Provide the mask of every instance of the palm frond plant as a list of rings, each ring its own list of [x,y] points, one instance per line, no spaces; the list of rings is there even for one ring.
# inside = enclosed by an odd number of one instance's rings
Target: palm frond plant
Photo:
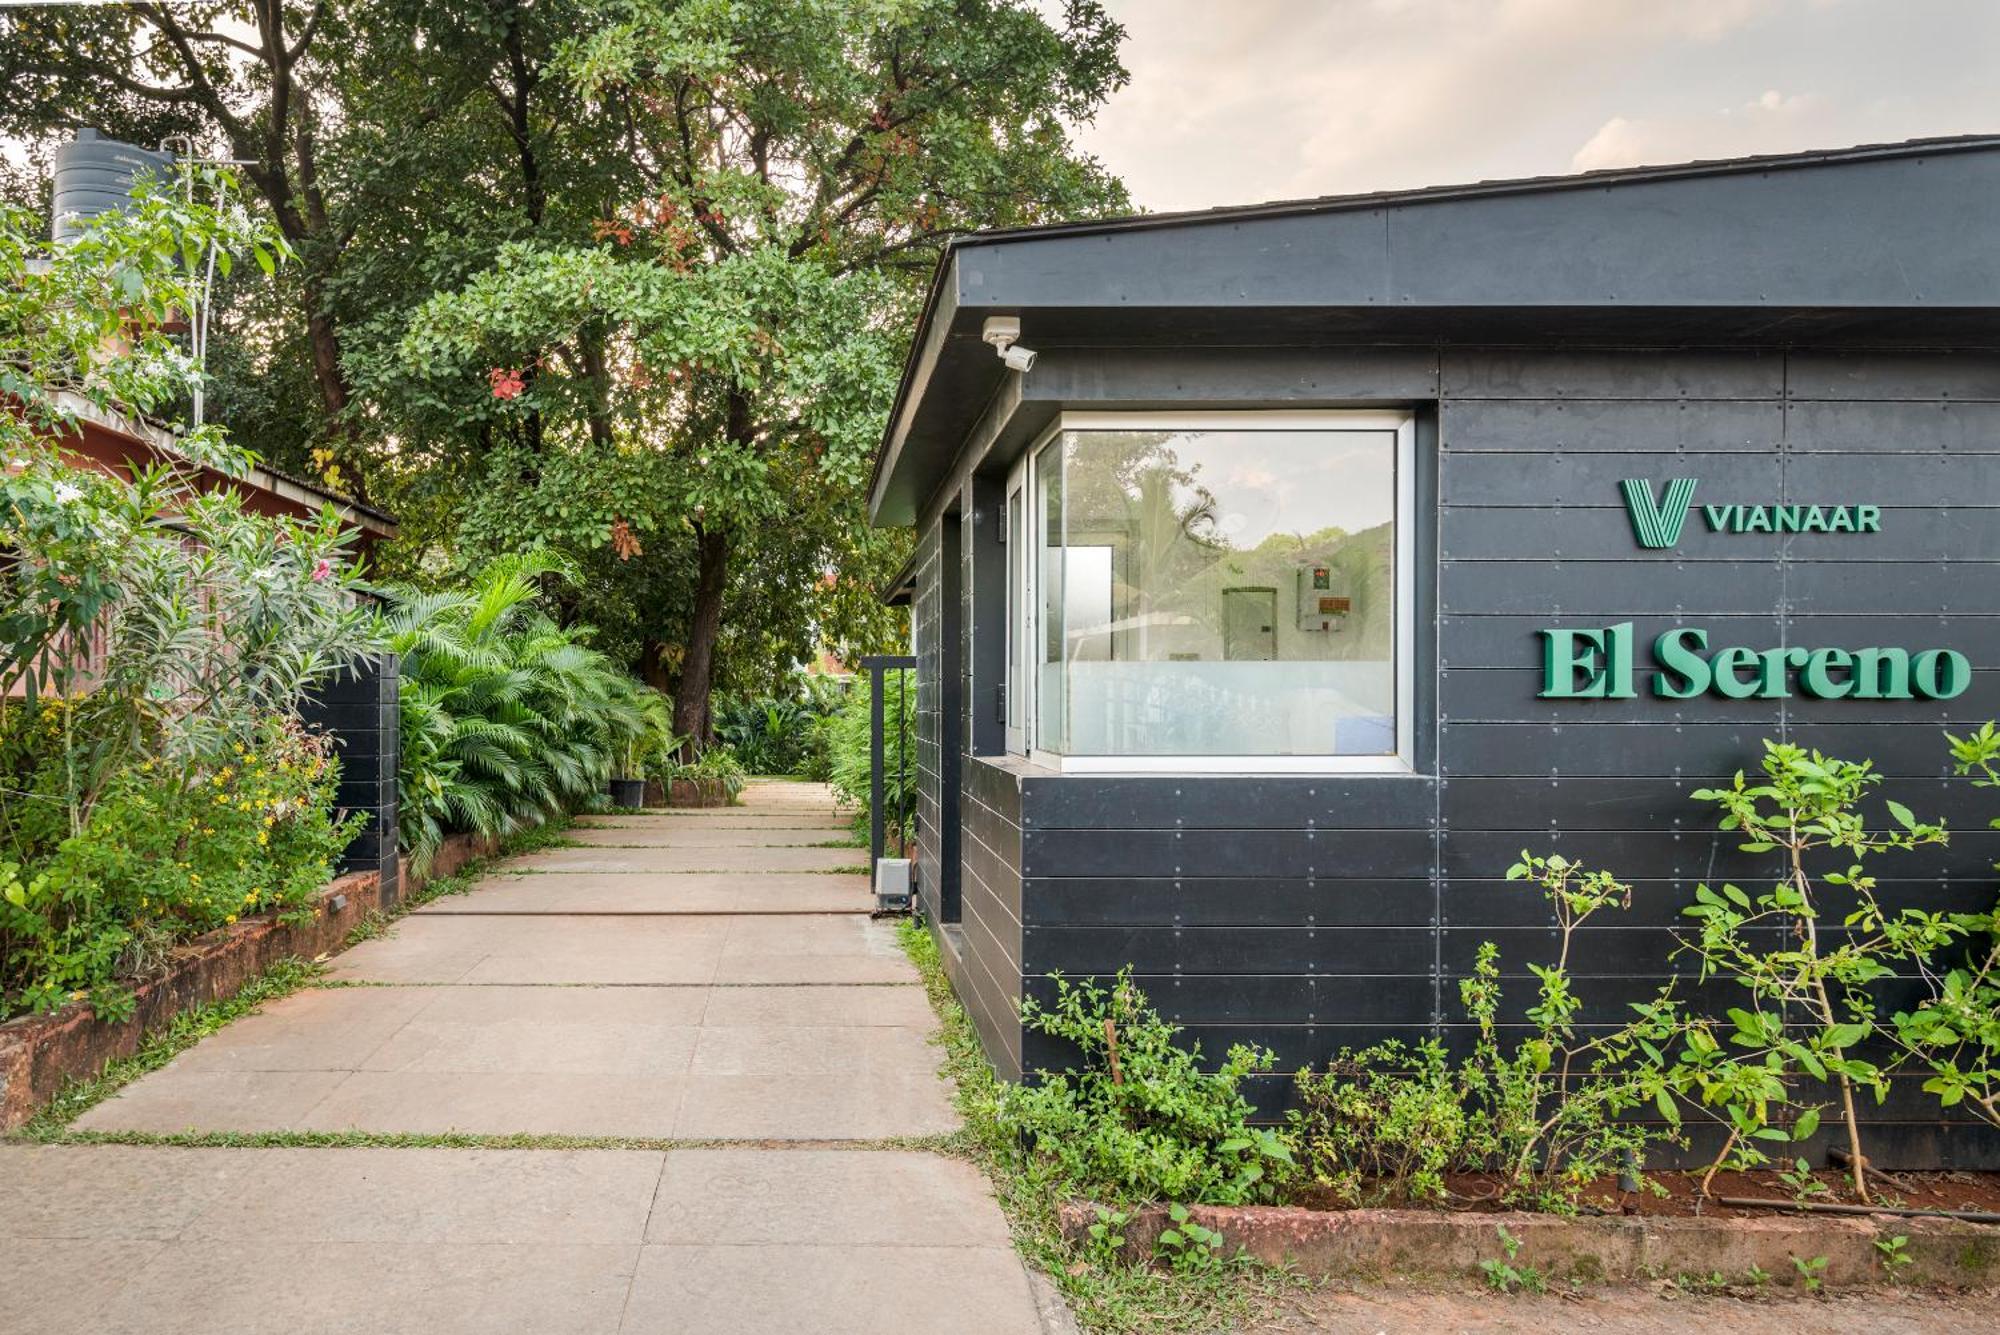
[[[538,605],[544,579],[572,579],[569,565],[541,551],[490,563],[474,586],[454,593],[391,591],[394,609],[387,618],[391,643],[402,659],[401,839],[417,870],[426,870],[446,836],[462,831],[496,838],[594,801],[616,770],[634,774],[654,752],[673,744],[665,698],[631,678],[588,642],[589,628],[561,626]]]

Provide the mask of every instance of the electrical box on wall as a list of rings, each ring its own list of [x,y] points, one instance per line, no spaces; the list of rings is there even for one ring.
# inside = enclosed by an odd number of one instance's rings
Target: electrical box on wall
[[[1336,633],[1342,630],[1352,610],[1352,599],[1346,576],[1330,564],[1301,565],[1297,571],[1297,627],[1301,632]]]

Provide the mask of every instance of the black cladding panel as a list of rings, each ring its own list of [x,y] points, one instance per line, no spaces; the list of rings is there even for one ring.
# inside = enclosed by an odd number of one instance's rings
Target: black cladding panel
[[[1481,941],[1499,944],[1515,1016],[1533,984],[1525,970],[1554,944],[1546,905],[1504,873],[1523,849],[1582,857],[1635,882],[1633,909],[1581,944],[1587,1022],[1608,1023],[1673,972],[1671,931],[1700,880],[1768,878],[1772,869],[1720,833],[1690,790],[1755,765],[1764,738],[1791,739],[1878,764],[1889,795],[1956,828],[1950,848],[1878,860],[1887,896],[1964,912],[1990,906],[2000,835],[1984,830],[1991,798],[1952,776],[1942,736],[2000,711],[2000,353],[1753,349],[1659,350],[1508,347],[1433,351],[1436,399],[1413,402],[1427,422],[1436,489],[1425,505],[1434,600],[1424,619],[1423,773],[1409,776],[1083,776],[968,754],[957,796],[966,924],[958,975],[994,1061],[1010,1075],[1062,1057],[1012,1018],[1020,995],[1045,995],[1047,972],[1107,975],[1125,966],[1213,1061],[1234,1041],[1266,1042],[1288,1061],[1323,1061],[1338,1047],[1403,1034],[1466,1041],[1457,989]],[[1955,701],[1542,700],[1536,630],[1633,621],[1641,638],[1696,625],[1719,644],[1942,647],[1963,651],[1976,667],[1970,688]],[[1867,535],[1708,533],[1694,516],[1677,551],[1640,548],[1616,487],[1624,478],[1699,478],[1698,501],[1882,506],[1881,532]],[[1900,1162],[2000,1162],[1999,1148],[1906,1102],[1879,1114]],[[1332,348],[1282,354],[1285,376],[1351,384]],[[1071,366],[1062,375],[1098,401],[1118,399],[1120,382]],[[1259,1083],[1266,1112],[1284,1106],[1285,1081]],[[1225,385],[1185,375],[1213,408]]]

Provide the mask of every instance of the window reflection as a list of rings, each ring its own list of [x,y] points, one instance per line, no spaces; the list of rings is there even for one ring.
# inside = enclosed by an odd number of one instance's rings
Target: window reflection
[[[1037,745],[1071,755],[1389,755],[1395,753],[1395,433],[1388,431],[1280,430],[1133,431],[1077,430],[1060,433],[1036,458],[1035,524],[1038,541]]]

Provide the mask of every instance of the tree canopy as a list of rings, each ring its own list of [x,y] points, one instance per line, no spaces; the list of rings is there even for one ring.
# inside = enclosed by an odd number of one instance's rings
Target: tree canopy
[[[1052,21],[1025,0],[263,0],[0,12],[0,74],[17,93],[0,112],[0,130],[45,144],[78,121],[147,143],[178,133],[209,154],[236,157],[299,261],[270,283],[226,282],[215,363],[214,414],[264,456],[358,491],[405,521],[387,573],[436,580],[539,544],[568,556],[582,577],[558,595],[567,613],[606,627],[606,649],[676,695],[677,728],[705,732],[711,684],[760,685],[823,642],[882,648],[895,629],[873,598],[905,542],[865,528],[861,497],[926,276],[953,233],[1111,212],[1127,205],[1121,185],[1072,145],[1069,131],[1123,82],[1118,29],[1095,0],[1071,0]]]

